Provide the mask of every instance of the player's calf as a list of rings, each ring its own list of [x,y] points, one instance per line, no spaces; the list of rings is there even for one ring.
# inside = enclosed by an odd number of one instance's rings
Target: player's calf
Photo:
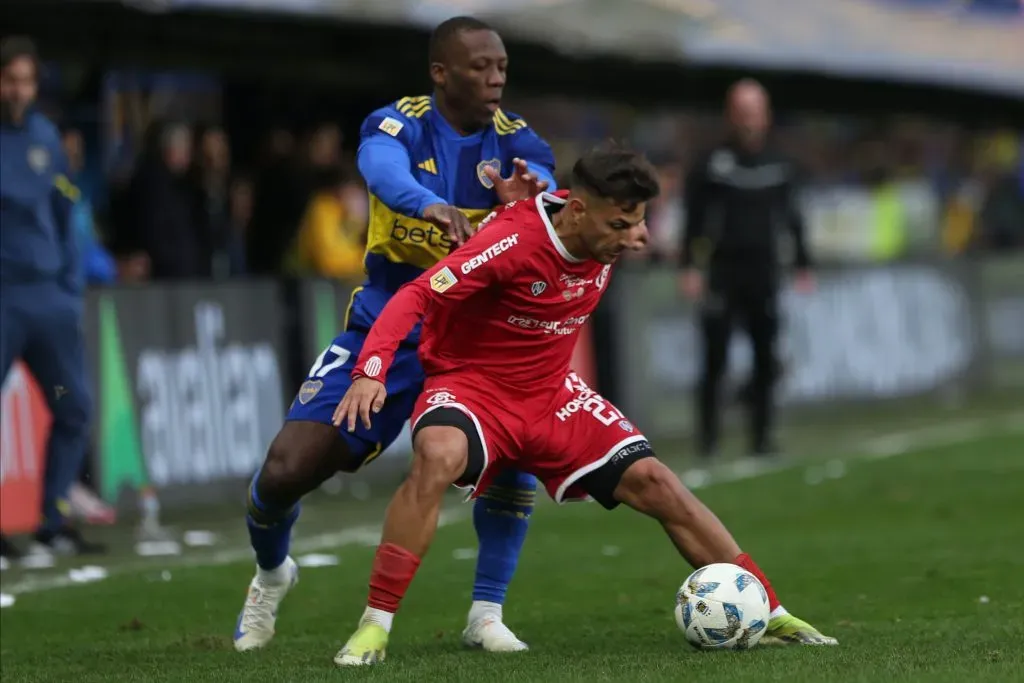
[[[658,459],[650,457],[634,463],[624,472],[614,494],[616,500],[656,519],[660,522],[679,551],[694,568],[718,562],[732,562],[741,552],[739,546],[722,523],[699,499],[683,486],[676,475]]]
[[[696,569],[719,561],[739,565],[756,576],[765,588],[772,612],[766,637],[769,643],[827,645],[838,644],[835,639],[822,634],[809,624],[792,616],[783,608],[766,576],[750,556],[742,552],[731,534],[713,512],[685,487],[668,467],[652,456],[634,460],[622,473],[612,495],[614,500],[625,504],[659,521],[682,556]]]
[[[292,529],[300,513],[300,499],[337,471],[337,463],[343,460],[347,447],[330,426],[309,422],[287,422],[271,444],[265,462],[250,484],[248,500],[247,526],[257,562],[257,571],[249,586],[244,604],[237,621],[234,636],[235,648],[241,652],[265,646],[273,637],[280,603],[298,578],[297,564],[288,557]]]
[[[391,500],[387,510],[381,541],[376,553],[371,573],[367,606],[356,631],[333,659],[338,666],[361,666],[382,661],[385,656],[389,633],[396,613],[432,540],[447,487],[459,481],[475,480],[483,466],[480,443],[470,447],[470,434],[477,435],[464,414],[454,409],[438,409],[421,417],[414,428],[414,458],[410,472]]]
[[[414,439],[414,456],[411,470],[393,498],[388,508],[382,540],[400,546],[420,557],[426,552],[434,533],[445,493],[450,486],[461,478],[466,469],[468,457],[468,445],[466,436],[459,428],[451,426],[428,426],[417,430]]]

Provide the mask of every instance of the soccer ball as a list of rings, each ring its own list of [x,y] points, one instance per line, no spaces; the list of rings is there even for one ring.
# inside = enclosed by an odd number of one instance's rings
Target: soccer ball
[[[736,565],[725,563],[718,563],[703,567],[689,576],[677,592],[675,614],[677,624],[691,644],[700,649],[747,649],[757,644],[766,630],[770,614],[767,593],[758,579],[751,573]]]

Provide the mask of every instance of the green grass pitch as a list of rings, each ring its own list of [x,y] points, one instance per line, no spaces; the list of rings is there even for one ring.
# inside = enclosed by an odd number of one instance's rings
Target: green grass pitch
[[[526,654],[499,655],[465,651],[458,644],[472,581],[473,560],[464,558],[475,543],[464,505],[455,521],[441,529],[397,618],[387,662],[371,670],[336,670],[330,662],[361,614],[372,552],[365,542],[338,547],[339,566],[303,570],[299,584],[282,606],[276,639],[266,651],[242,655],[232,651],[230,636],[253,566],[224,554],[216,565],[114,557],[109,579],[81,586],[32,589],[28,572],[5,571],[2,589],[17,591],[17,604],[0,612],[0,677],[1,681],[121,682],[340,681],[347,680],[505,682],[548,681],[853,682],[1007,682],[1024,680],[1024,433],[1019,412],[995,421],[933,426],[884,438],[842,460],[844,466],[810,470],[813,460],[700,488],[699,494],[719,514],[771,578],[785,606],[841,640],[839,648],[757,648],[748,652],[697,652],[689,647],[673,622],[674,591],[690,571],[655,523],[625,509],[607,513],[595,505],[539,505],[506,609],[506,621],[533,648]],[[313,507],[299,533],[331,530],[341,517]],[[236,511],[221,522],[236,535],[243,528]],[[818,434],[834,445],[842,432]]]

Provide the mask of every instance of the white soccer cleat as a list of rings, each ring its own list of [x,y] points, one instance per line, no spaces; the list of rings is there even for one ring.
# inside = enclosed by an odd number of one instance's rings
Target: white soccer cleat
[[[495,615],[485,615],[470,621],[463,633],[463,640],[466,645],[473,648],[479,648],[489,652],[516,652],[529,650],[528,645],[522,641]]]
[[[287,577],[285,581],[278,583],[271,583],[262,578],[259,572],[251,581],[243,608],[238,618],[234,634],[234,646],[237,651],[242,652],[261,648],[270,642],[274,635],[278,607],[286,594],[298,582],[298,566],[292,558],[288,557],[280,569],[281,574]]]

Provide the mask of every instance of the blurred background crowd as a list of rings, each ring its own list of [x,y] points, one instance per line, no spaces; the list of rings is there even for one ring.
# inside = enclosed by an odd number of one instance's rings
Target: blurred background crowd
[[[407,93],[378,83],[350,90],[309,76],[305,62],[279,60],[281,75],[268,85],[254,73],[260,65],[223,72],[219,54],[178,63],[173,55],[135,61],[129,70],[118,55],[75,59],[58,45],[59,30],[39,35],[47,57],[41,107],[63,127],[64,143],[86,200],[78,206],[78,232],[88,247],[85,265],[90,283],[308,273],[358,280],[367,219],[367,198],[353,163],[361,116],[389,100],[426,90],[422,64],[406,79],[421,88]],[[855,108],[827,93],[813,98],[814,82],[798,79],[774,94],[776,144],[799,163],[805,175],[801,195],[812,248],[823,261],[885,261],[907,257],[941,257],[1024,249],[1024,138],[1002,83],[998,102],[944,94],[958,71],[932,77],[936,90],[922,107],[884,91]],[[582,95],[532,92],[530,77],[516,73],[517,49],[512,44],[513,70],[506,108],[521,114],[553,144],[562,169],[587,145],[611,137],[630,141],[657,160],[666,190],[649,218],[655,247],[643,258],[674,259],[687,210],[683,200],[688,164],[721,135],[720,103],[708,87],[689,98],[687,79],[668,80],[656,73],[637,72],[645,90],[672,90],[671,102],[613,97],[589,86]],[[973,3],[910,0],[898,3],[859,3],[971,17],[963,30],[965,44],[986,38],[969,35],[1002,23],[1024,32],[1018,0],[977,0]],[[668,3],[698,16],[719,4],[738,22],[751,3],[693,3]],[[1000,58],[1024,72],[1024,42],[1004,49]],[[357,69],[358,49],[335,65],[340,71]],[[28,13],[21,18],[25,29],[35,28]],[[988,83],[973,83],[981,98]],[[798,99],[787,95],[794,88],[805,91]],[[327,18],[305,18],[322,26]],[[312,28],[294,25],[296,35]],[[224,21],[211,13],[204,21]],[[581,7],[583,2],[553,3]],[[174,27],[162,39],[173,40]]]

